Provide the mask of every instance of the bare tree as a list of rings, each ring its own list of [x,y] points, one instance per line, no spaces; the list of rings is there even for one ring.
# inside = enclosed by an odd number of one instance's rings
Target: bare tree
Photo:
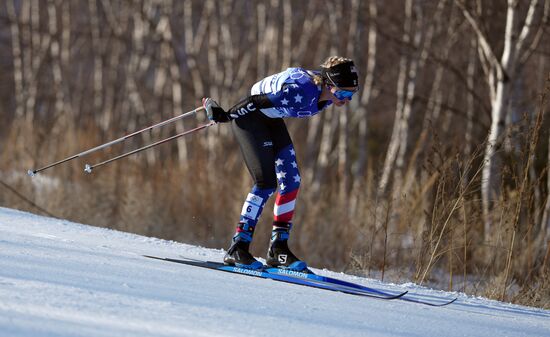
[[[541,222],[541,233],[545,233],[545,240],[546,242],[550,242],[550,197],[548,196],[547,195],[544,208],[543,215]],[[548,154],[548,166],[546,167],[550,168],[550,147],[549,145]],[[549,191],[550,189],[550,179],[547,179],[547,187]],[[550,137],[548,141],[550,145]]]
[[[340,184],[339,195],[344,204],[349,205],[350,187],[349,166],[350,166],[348,141],[350,128],[348,121],[350,112],[348,107],[346,113],[339,114],[339,132],[337,149],[338,155],[338,171],[340,179]],[[347,34],[346,55],[352,55],[356,40],[355,33],[358,29],[359,12],[360,2],[357,0],[351,0],[351,15],[348,22],[349,26]],[[349,206],[347,210],[349,212]]]
[[[103,60],[101,56],[105,50],[105,43],[102,43],[98,11],[98,5],[97,0],[88,0],[88,8],[90,21],[91,41],[92,48],[95,52],[93,54],[93,82],[92,86],[93,110],[100,113],[97,114],[99,121],[99,125],[103,128],[103,132],[107,130],[112,119],[112,115],[113,111],[108,111],[104,110],[104,102],[102,94],[102,90],[104,78],[104,69]]]
[[[14,4],[12,1],[7,1],[6,5],[7,7],[7,14],[10,20],[10,28],[12,43],[11,47],[12,53],[14,81],[15,95],[15,118],[22,118],[24,115],[24,85],[23,81],[24,79],[21,44],[20,37],[21,36]],[[28,9],[28,2],[27,7]]]
[[[491,123],[484,158],[485,165],[482,176],[482,189],[483,209],[485,220],[485,235],[488,236],[492,229],[492,222],[490,214],[493,200],[500,194],[499,189],[501,178],[501,161],[498,150],[503,140],[507,110],[511,90],[520,70],[527,61],[540,40],[544,27],[544,23],[549,4],[546,0],[531,0],[524,21],[520,25],[520,2],[516,0],[507,0],[505,31],[503,36],[504,46],[501,56],[497,57],[497,46],[491,43],[481,24],[481,18],[472,11],[463,0],[455,0],[477,37],[479,49],[479,55],[490,90],[491,112]],[[541,10],[541,2],[544,2],[544,11]]]
[[[469,158],[472,153],[473,141],[473,129],[474,125],[473,121],[475,108],[475,98],[473,94],[475,90],[476,59],[477,42],[475,38],[471,40],[470,54],[468,58],[467,77],[467,85],[468,91],[466,99],[467,122],[465,134],[465,142],[464,153],[466,158]]]
[[[540,236],[547,243],[547,247],[550,247],[550,193],[547,194],[542,213],[542,217],[539,230]],[[550,191],[550,133],[549,135],[548,144],[547,165],[546,169],[547,181],[547,191]],[[543,97],[544,103],[541,109],[546,109],[550,93],[550,73],[549,73],[546,80],[546,89]]]
[[[421,28],[422,19],[421,21],[422,10],[420,4],[412,0],[405,1],[405,15],[403,35],[403,41],[405,46],[412,47],[412,53],[402,53],[399,65],[399,72],[397,84],[397,91],[396,112],[393,130],[385,160],[379,185],[379,190],[382,194],[387,188],[392,173],[395,179],[395,186],[400,186],[402,178],[402,170],[404,166],[405,154],[408,146],[409,126],[412,110],[412,105],[416,87],[416,79],[419,66],[420,56],[420,46],[424,32]],[[415,21],[414,14],[417,16]]]
[[[352,125],[358,125],[357,133],[358,143],[358,156],[352,168],[353,180],[352,190],[354,195],[359,195],[367,192],[359,193],[365,173],[368,156],[367,138],[368,134],[368,111],[373,96],[376,64],[378,34],[375,19],[377,17],[378,9],[377,0],[372,0],[368,2],[367,12],[369,20],[367,38],[367,63],[364,71],[365,75],[359,100],[355,100],[352,108],[355,112],[351,120]],[[350,209],[352,214],[357,211],[358,203],[358,198],[354,198],[351,203]]]

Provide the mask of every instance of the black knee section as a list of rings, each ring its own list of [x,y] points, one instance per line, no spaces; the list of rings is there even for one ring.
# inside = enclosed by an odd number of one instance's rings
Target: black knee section
[[[278,186],[278,184],[274,170],[272,175],[271,172],[257,172],[253,173],[254,180],[257,187],[263,189],[276,189]]]

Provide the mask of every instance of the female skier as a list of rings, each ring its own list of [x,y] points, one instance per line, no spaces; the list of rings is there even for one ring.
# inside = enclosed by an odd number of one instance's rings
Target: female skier
[[[312,71],[301,68],[289,68],[282,72],[267,77],[254,84],[249,95],[226,112],[211,98],[203,98],[203,104],[209,119],[219,123],[231,122],[234,134],[238,142],[246,164],[255,184],[245,200],[232,243],[224,258],[224,264],[253,269],[259,269],[264,266],[250,254],[249,249],[257,222],[268,199],[279,188],[274,205],[274,218],[271,239],[266,259],[266,265],[298,271],[304,271],[308,265],[296,257],[288,247],[289,234],[291,229],[295,203],[301,179],[299,174],[294,147],[283,119],[289,117],[308,117],[313,116],[332,104],[341,107],[348,103],[358,88],[358,76],[353,60],[337,56],[331,56],[323,63],[320,71]]]

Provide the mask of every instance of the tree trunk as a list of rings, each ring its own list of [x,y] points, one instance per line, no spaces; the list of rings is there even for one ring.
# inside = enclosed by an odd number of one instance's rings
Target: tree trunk
[[[425,51],[429,46],[434,25],[430,25],[422,50],[419,50],[423,38],[422,21],[422,10],[419,4],[415,3],[412,9],[416,15],[413,39],[411,42],[416,50],[409,56],[410,60],[406,83],[406,89],[404,105],[403,104],[402,120],[400,123],[400,133],[398,149],[395,163],[394,182],[394,186],[398,188],[394,190],[396,194],[401,195],[407,192],[400,189],[402,188],[406,156],[408,148],[409,138],[410,121],[413,113],[413,101],[416,90],[416,83],[418,71],[422,68],[425,62]],[[439,15],[434,16],[439,17]]]
[[[23,79],[24,79],[22,55],[22,47],[20,39],[20,35],[21,35],[18,23],[18,19],[13,1],[6,1],[7,10],[7,14],[10,20],[11,45],[13,66],[14,70],[13,71],[15,95],[15,119],[21,119],[24,115],[24,103],[25,99],[24,94],[24,86]]]
[[[53,115],[58,117],[58,118],[52,129],[52,134],[57,136],[52,138],[55,138],[58,144],[54,144],[54,154],[60,149],[71,152],[77,151],[71,146],[75,146],[70,142],[66,143],[68,139],[75,139],[75,121],[72,109],[69,100],[68,82],[64,80],[63,71],[63,66],[67,66],[62,62],[68,58],[63,52],[69,47],[63,44],[68,42],[68,38],[59,33],[59,27],[62,31],[69,30],[69,27],[64,27],[63,24],[59,24],[59,18],[66,22],[67,19],[63,19],[64,16],[69,15],[68,10],[64,5],[59,11],[54,0],[50,0],[47,5],[48,21],[48,33],[51,38],[51,42],[49,51],[51,59],[52,84],[55,98],[54,109]],[[64,143],[69,146],[60,146]]]
[[[91,44],[94,52],[93,59],[93,85],[92,83],[93,110],[101,128],[106,132],[112,120],[112,111],[108,111],[104,109],[104,101],[102,96],[103,80],[103,60],[102,56],[105,44],[101,42],[100,33],[100,26],[96,0],[88,0],[88,7],[90,18]],[[137,25],[139,23],[133,22]]]
[[[356,111],[352,120],[353,125],[358,125],[357,135],[358,149],[358,157],[352,167],[352,193],[354,196],[366,194],[366,191],[360,191],[364,186],[363,182],[365,177],[366,166],[368,158],[368,148],[367,144],[368,130],[368,111],[373,94],[374,86],[374,74],[376,66],[377,44],[378,35],[377,28],[374,18],[376,18],[378,10],[377,0],[371,0],[368,4],[368,29],[367,62],[365,72],[365,76],[360,98],[360,104],[352,105],[352,110]],[[356,197],[352,200],[349,211],[353,214],[357,212],[359,199],[360,198]]]
[[[541,227],[541,233],[545,233],[545,241],[550,243],[550,192],[547,192],[546,201],[544,208],[543,215],[540,227]],[[548,149],[548,163],[547,167],[550,168],[550,135],[547,143],[549,144]],[[547,191],[550,191],[550,174],[547,170]]]
[[[348,148],[350,127],[348,122],[350,119],[350,110],[348,106],[344,112],[339,114],[339,131],[338,146],[338,174],[340,178],[339,189],[339,196],[344,205],[349,205],[350,190],[349,159]],[[355,43],[355,32],[357,31],[359,14],[359,0],[352,0],[351,7],[351,13],[354,13],[348,19],[349,28],[347,34],[346,56],[351,57]],[[345,212],[349,212],[349,207],[347,207]]]
[[[330,156],[332,148],[332,142],[334,138],[334,134],[338,125],[338,118],[333,118],[327,114],[322,114],[323,121],[321,122],[320,127],[322,129],[320,145],[319,151],[316,162],[316,165],[312,165],[313,173],[313,181],[311,189],[316,195],[320,190],[322,185],[325,181],[325,174],[330,161]]]
[[[377,27],[374,18],[376,18],[378,10],[377,5],[377,0],[370,0],[368,6],[368,19],[370,17],[368,29],[367,63],[365,71],[365,77],[360,98],[360,103],[356,110],[357,112],[353,121],[354,124],[358,124],[358,139],[359,149],[358,158],[354,166],[354,183],[358,182],[364,177],[366,163],[368,159],[367,137],[368,127],[368,107],[373,96],[374,78],[374,73],[376,66],[377,40]]]
[[[485,238],[489,238],[493,228],[491,216],[494,201],[500,196],[501,170],[502,160],[499,151],[503,139],[510,89],[517,73],[530,54],[537,42],[537,34],[533,34],[535,26],[534,21],[540,0],[531,0],[523,26],[518,32],[517,26],[519,6],[517,0],[508,0],[504,38],[504,49],[499,60],[495,52],[496,46],[491,46],[481,27],[481,23],[460,0],[454,1],[462,11],[465,17],[472,27],[477,37],[480,50],[480,56],[490,88],[491,100],[491,124],[485,148],[481,190],[483,209]],[[539,31],[543,21],[541,20]]]
[[[407,82],[407,77],[409,68],[408,61],[408,55],[404,52],[399,63],[399,71],[396,90],[397,94],[396,109],[393,130],[386,155],[378,188],[378,193],[385,193],[391,176],[394,170],[396,159],[399,151],[399,147],[402,143],[403,131],[406,127],[404,117],[404,111],[406,102]],[[405,14],[403,38],[404,43],[407,44],[411,42],[412,26],[412,10],[413,0],[406,0],[405,5]]]
[[[471,42],[470,53],[468,60],[467,73],[467,82],[468,92],[466,98],[466,103],[467,121],[465,135],[465,141],[464,154],[466,159],[470,161],[470,156],[472,155],[473,133],[473,129],[474,125],[473,121],[475,108],[475,98],[473,94],[475,89],[476,61],[475,61],[477,45],[476,40],[472,38]],[[467,174],[464,175],[463,183],[467,184]]]
[[[547,246],[550,245],[550,133],[547,145],[548,143],[547,166],[546,176],[547,184],[547,192],[546,201],[543,210],[539,233],[541,236],[544,235],[544,241],[547,242]],[[547,76],[544,97],[546,99],[545,104],[539,108],[541,109],[546,109],[550,98],[550,74],[549,72]]]
[[[485,164],[482,171],[482,183],[481,187],[482,191],[483,208],[483,212],[485,220],[485,236],[487,237],[492,230],[492,221],[490,213],[493,206],[493,202],[497,199],[500,194],[500,189],[502,162],[501,157],[498,151],[502,143],[502,139],[505,127],[505,118],[506,108],[510,86],[509,80],[500,75],[497,82],[495,99],[491,103],[492,107],[491,116],[492,121],[485,150],[484,161]]]

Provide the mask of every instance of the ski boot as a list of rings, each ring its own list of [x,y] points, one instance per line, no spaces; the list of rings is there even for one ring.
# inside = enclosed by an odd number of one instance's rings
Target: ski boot
[[[307,271],[307,264],[296,257],[290,250],[288,246],[289,231],[291,227],[291,223],[274,222],[270,244],[267,255],[266,262],[268,266],[302,272]]]
[[[239,223],[237,234],[233,238],[233,242],[231,246],[224,257],[224,264],[249,269],[259,269],[263,268],[263,264],[254,258],[249,251],[249,247],[251,242],[254,227]]]

